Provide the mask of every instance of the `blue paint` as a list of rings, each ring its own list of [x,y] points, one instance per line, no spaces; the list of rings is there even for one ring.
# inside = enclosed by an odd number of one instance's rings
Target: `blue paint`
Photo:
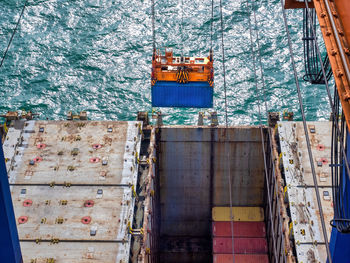
[[[333,262],[338,263],[349,263],[350,255],[350,234],[345,234],[341,233],[335,228],[332,229],[330,244],[330,250]],[[350,183],[348,175],[346,171],[345,166],[343,166],[343,174],[346,175],[342,177],[343,183],[343,188],[344,198],[343,202],[345,207],[347,207],[349,211],[345,211],[346,215],[342,215],[346,218],[349,218],[350,212],[350,208],[349,204],[350,198]],[[346,152],[348,160],[350,160],[350,135],[347,131],[347,148]]]
[[[152,88],[152,107],[169,107],[192,108],[209,108],[213,107],[213,87],[210,87],[209,82],[190,82],[186,84],[182,84],[175,82],[158,81]]]
[[[22,262],[22,258],[16,223],[14,213],[10,190],[9,185],[2,146],[0,142],[1,147],[0,148],[0,261],[8,263],[18,263]]]

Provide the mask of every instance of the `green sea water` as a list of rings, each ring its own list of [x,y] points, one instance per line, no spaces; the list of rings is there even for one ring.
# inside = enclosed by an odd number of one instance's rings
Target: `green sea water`
[[[134,120],[138,111],[143,110],[152,111],[151,102],[150,74],[152,50],[151,9],[151,0],[30,0],[22,20],[0,73],[0,114],[10,110],[31,110],[39,114],[40,119],[64,119],[67,112],[87,110],[89,119],[102,120]],[[245,1],[233,1],[223,0],[224,26],[224,39],[226,58],[226,73],[229,125],[259,124],[258,97],[255,86],[249,36],[249,13]],[[293,111],[296,119],[300,119],[299,106],[282,17],[280,0],[254,1],[257,14],[258,26],[268,111]],[[175,53],[179,53],[184,46],[184,53],[197,56],[208,56],[210,44],[211,0],[183,0],[183,7],[180,0],[157,0],[155,5],[156,15],[156,31],[157,47],[172,47]],[[302,10],[288,11],[288,16],[299,77],[301,84],[307,120],[325,120],[329,118],[330,111],[325,89],[322,85],[310,85],[302,80],[304,74],[302,32]],[[214,36],[215,82],[214,109],[219,113],[219,122],[224,123],[224,95],[221,50],[219,1],[214,1]],[[25,0],[0,0],[0,51],[1,56],[5,50]],[[195,124],[199,109],[168,109],[162,109],[167,124]],[[259,75],[258,89],[262,91],[263,85]],[[263,121],[266,121],[265,108],[262,104]],[[254,41],[257,49],[256,35]]]

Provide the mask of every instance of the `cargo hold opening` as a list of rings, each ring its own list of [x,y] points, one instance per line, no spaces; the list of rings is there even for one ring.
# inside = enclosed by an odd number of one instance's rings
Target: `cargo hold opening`
[[[156,240],[150,248],[152,257],[146,262],[159,262],[166,263],[179,262],[183,263],[192,262],[232,262],[232,256],[218,242],[225,242],[225,236],[216,237],[212,230],[215,219],[211,209],[230,207],[229,188],[229,176],[228,169],[230,169],[232,190],[232,206],[240,212],[235,212],[236,221],[256,221],[257,225],[262,225],[265,236],[254,236],[254,242],[248,239],[244,240],[239,236],[235,238],[235,254],[255,254],[263,255],[263,259],[248,259],[257,262],[274,262],[276,247],[272,242],[281,242],[282,233],[276,233],[272,239],[271,230],[272,220],[266,205],[270,203],[273,214],[277,211],[273,202],[267,202],[266,188],[264,170],[264,157],[262,147],[260,129],[256,127],[233,127],[228,129],[215,127],[178,127],[159,127],[156,132],[156,162],[155,166],[156,190],[156,203],[153,213],[156,218]],[[235,262],[249,262],[247,257],[241,261],[235,256]],[[246,249],[244,243],[251,247],[252,243],[257,244],[250,248]],[[269,151],[269,143],[265,142],[265,149]],[[249,230],[249,225],[238,225],[237,227],[245,227]],[[230,150],[230,161],[225,155]],[[238,209],[248,209],[245,213]],[[275,232],[279,232],[278,227],[274,227]],[[272,162],[271,158],[267,158],[267,162]],[[277,249],[283,250],[280,244]],[[250,220],[251,216],[258,219]],[[237,244],[240,248],[236,251]],[[263,134],[267,134],[266,128]],[[272,170],[270,166],[268,173]]]

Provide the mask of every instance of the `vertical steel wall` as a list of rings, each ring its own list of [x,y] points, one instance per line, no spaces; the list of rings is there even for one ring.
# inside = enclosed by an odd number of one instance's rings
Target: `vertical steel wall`
[[[273,154],[271,140],[271,135],[269,131],[270,130],[266,130],[265,135],[266,142],[265,153],[267,168],[265,172],[265,201],[265,205],[264,210],[265,214],[266,232],[268,241],[269,255],[271,263],[282,263],[287,262],[286,255],[284,240],[283,222],[283,218],[281,216],[281,205],[278,198],[279,194],[275,171],[273,162],[275,158]],[[269,196],[267,193],[269,190]]]

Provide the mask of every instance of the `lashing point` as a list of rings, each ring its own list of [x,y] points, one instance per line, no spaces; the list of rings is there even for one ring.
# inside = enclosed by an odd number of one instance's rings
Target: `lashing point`
[[[24,201],[23,202],[23,206],[26,207],[30,207],[32,204],[33,203],[32,200],[28,199]]]
[[[91,217],[90,216],[86,216],[82,218],[81,221],[83,224],[89,224],[91,221]]]
[[[22,216],[18,218],[18,222],[19,224],[23,224],[27,222],[28,221],[28,217],[26,216]]]
[[[86,200],[84,203],[84,207],[93,207],[94,205],[94,201],[92,200]]]

